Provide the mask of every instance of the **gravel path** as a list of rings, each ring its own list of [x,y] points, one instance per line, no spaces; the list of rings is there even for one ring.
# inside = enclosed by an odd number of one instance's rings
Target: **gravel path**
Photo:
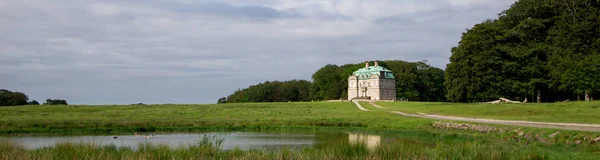
[[[481,123],[490,124],[495,124],[506,125],[527,127],[544,128],[558,129],[571,130],[583,131],[600,132],[600,124],[590,124],[568,123],[541,122],[528,121],[508,120],[487,119],[477,118],[458,117],[428,114],[421,113],[417,114],[410,114],[397,111],[392,111],[389,113],[393,113],[408,117],[425,118],[429,119],[446,120],[460,121]],[[354,101],[354,102],[359,109],[365,111],[370,111],[362,107],[358,102]],[[379,108],[385,108],[372,102],[368,102],[373,106]]]
[[[409,117],[426,118],[431,119],[446,120],[450,120],[481,123],[507,125],[528,127],[560,129],[569,130],[585,131],[600,132],[600,124],[589,124],[567,123],[540,122],[526,121],[506,120],[489,119],[471,118],[459,117],[449,116],[435,115],[419,113],[420,114],[411,114],[395,111],[390,112],[400,115]]]
[[[385,108],[378,105],[371,101],[369,103],[373,106],[379,108]]]
[[[353,101],[354,104],[361,110],[366,111],[370,111],[368,110],[363,107],[362,108],[362,104],[361,106],[357,101]]]
[[[569,123],[540,122],[526,121],[506,120],[490,119],[476,118],[458,117],[450,116],[446,116],[431,114],[420,113],[418,114],[412,114],[396,111],[390,111],[390,113],[393,113],[408,117],[425,118],[429,119],[448,120],[458,121],[471,122],[491,124],[496,124],[527,127],[559,129],[581,131],[600,132],[600,124],[591,124]],[[354,101],[354,103],[358,109],[365,111],[370,111],[361,106],[358,102]],[[368,103],[378,108],[384,108],[372,102]]]

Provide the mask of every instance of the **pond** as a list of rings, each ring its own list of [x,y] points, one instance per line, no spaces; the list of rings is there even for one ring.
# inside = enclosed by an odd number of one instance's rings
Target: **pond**
[[[0,140],[7,139],[21,145],[27,149],[35,149],[52,146],[59,142],[90,143],[105,145],[115,145],[118,147],[129,147],[135,150],[139,144],[151,143],[152,144],[163,144],[172,147],[195,145],[204,139],[218,140],[222,140],[220,148],[226,150],[237,148],[244,150],[253,149],[260,149],[265,150],[287,148],[298,148],[313,147],[320,144],[335,142],[361,143],[370,148],[374,148],[378,146],[382,140],[381,136],[377,135],[338,132],[332,133],[273,133],[251,132],[213,132],[209,133],[151,133],[124,135],[104,135],[100,136],[96,135],[92,136],[87,135],[65,136],[18,136],[0,137]]]

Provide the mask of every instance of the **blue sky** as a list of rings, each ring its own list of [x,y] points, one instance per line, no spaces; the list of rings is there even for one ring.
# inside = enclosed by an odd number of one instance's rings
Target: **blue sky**
[[[215,103],[218,98],[226,96],[237,89],[268,80],[309,79],[313,72],[327,64],[338,64],[357,63],[369,60],[387,60],[392,59],[410,61],[428,60],[431,65],[442,68],[449,62],[451,46],[456,46],[463,31],[486,19],[493,18],[512,4],[515,0],[250,0],[139,0],[7,0],[0,3],[0,88],[23,92],[39,102],[49,98],[65,99],[74,104],[185,103]]]

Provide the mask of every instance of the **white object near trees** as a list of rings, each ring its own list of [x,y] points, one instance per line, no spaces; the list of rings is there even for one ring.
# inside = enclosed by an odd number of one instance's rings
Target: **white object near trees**
[[[368,62],[366,62],[365,67],[353,72],[353,74],[349,76],[348,81],[348,100],[360,99],[363,100],[396,100],[396,92],[395,77],[391,71],[383,67],[378,65],[378,62],[375,62],[374,66],[370,66]]]

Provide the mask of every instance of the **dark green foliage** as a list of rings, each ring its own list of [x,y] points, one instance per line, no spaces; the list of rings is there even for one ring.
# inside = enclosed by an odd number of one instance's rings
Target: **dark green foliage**
[[[446,101],[444,96],[446,92],[443,84],[445,71],[428,65],[425,61],[415,62],[408,62],[396,60],[390,60],[388,61],[382,61],[380,65],[385,67],[393,72],[396,78],[397,98],[402,100],[419,101]]]
[[[300,101],[309,101],[309,94],[308,90],[311,83],[305,80],[291,80],[293,81],[278,82],[280,81],[269,82],[269,81],[255,85],[249,87],[245,89],[236,91],[232,94],[227,97],[225,102],[277,102]]]
[[[47,99],[46,101],[47,102],[43,104],[46,105],[68,105],[67,101],[66,100],[54,99],[55,100],[51,99]]]
[[[443,85],[444,78],[444,70],[430,66],[424,62],[409,62],[397,60],[388,60],[386,61],[379,61],[379,65],[380,65],[392,71],[395,74],[398,99],[416,101],[445,101],[445,89]],[[328,65],[320,69],[313,76],[313,84],[311,87],[311,99],[317,100],[347,99],[348,81],[348,77],[355,71],[365,66],[363,62],[359,64],[347,64],[342,66]],[[372,61],[370,64],[374,64]]]
[[[523,100],[528,97],[531,102],[537,99],[544,101],[553,101],[571,99],[583,94],[591,94],[600,90],[600,57],[599,53],[600,49],[600,10],[599,1],[587,0],[520,0],[514,4],[507,10],[501,13],[497,19],[484,21],[463,33],[462,39],[457,47],[452,48],[451,63],[447,65],[445,80],[445,85],[448,91],[446,95],[449,101],[461,102],[494,100],[503,97],[518,100]]]
[[[29,101],[29,105],[40,105],[40,103],[38,101],[34,100],[30,102]]]
[[[553,46],[552,56],[549,62],[552,67],[550,71],[553,78],[557,82],[553,83],[559,90],[566,91],[571,91],[578,95],[594,93],[600,91],[600,24],[600,1],[592,0],[577,0],[573,1],[557,0],[552,4],[559,11],[554,18],[556,22],[550,32],[549,40]]]
[[[219,98],[217,103],[219,104],[223,103],[227,103],[227,98],[226,97],[223,97]]]
[[[314,73],[312,77],[313,83],[310,88],[310,98],[314,100],[325,100],[340,99],[342,96],[342,92],[344,92],[343,88],[344,88],[342,81],[344,80],[340,78],[340,68],[336,65],[328,64],[320,69]]]
[[[312,75],[313,82],[302,80],[297,80],[281,82],[267,82],[251,86],[246,89],[236,91],[227,98],[227,102],[277,102],[323,100],[342,100],[347,98],[348,82],[348,78],[357,70],[365,66],[363,62],[358,64],[348,64],[340,66],[329,64],[321,68]],[[416,101],[445,101],[445,87],[443,86],[444,78],[444,70],[430,66],[424,62],[408,62],[396,60],[390,60],[388,61],[379,61],[380,65],[392,71],[395,75],[396,81],[398,99]]]
[[[311,100],[336,100],[343,99],[347,98],[348,77],[355,71],[365,64],[348,64],[340,66],[329,64],[316,71],[312,76],[313,82],[310,89],[310,96]]]
[[[28,96],[23,93],[19,92],[14,92],[4,89],[0,89],[0,106],[12,106],[27,105],[28,103]]]

